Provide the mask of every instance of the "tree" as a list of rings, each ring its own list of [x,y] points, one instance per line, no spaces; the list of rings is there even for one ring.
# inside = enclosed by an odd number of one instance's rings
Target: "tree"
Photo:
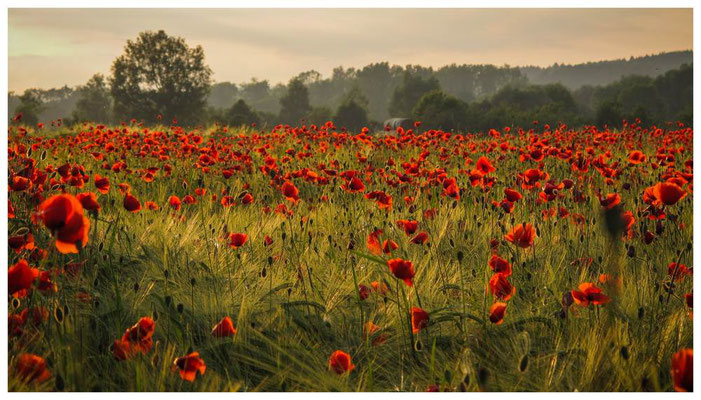
[[[311,109],[309,99],[309,95],[308,90],[299,78],[294,78],[288,83],[287,92],[280,100],[281,109],[280,112],[280,119],[284,122],[290,124],[298,124],[303,119],[307,117]]]
[[[346,95],[343,101],[339,106],[333,121],[339,126],[345,127],[352,131],[358,131],[363,127],[368,126],[368,100],[363,94],[358,85],[354,85]]]
[[[439,90],[440,86],[438,80],[431,75],[425,78],[421,77],[420,73],[412,73],[406,70],[403,75],[402,83],[394,91],[389,107],[390,114],[394,117],[405,117],[410,115],[412,110],[420,98],[425,94],[434,90]]]
[[[309,122],[317,125],[321,125],[332,119],[332,113],[331,109],[325,106],[318,107],[312,107],[308,117]]]
[[[435,90],[423,95],[414,108],[412,114],[414,119],[422,122],[426,127],[447,130],[457,130],[465,127],[467,114],[468,105],[464,102],[456,97],[446,94],[439,90]]]
[[[220,82],[212,85],[207,100],[208,105],[217,108],[229,108],[234,104],[238,93],[238,89],[235,83],[228,82]]]
[[[623,116],[622,117],[621,107],[618,102],[609,100],[601,103],[597,106],[595,119],[598,126],[602,126],[607,125],[610,127],[620,127],[622,122]]]
[[[233,126],[249,125],[254,123],[257,124],[260,122],[260,119],[256,112],[249,107],[244,100],[240,99],[227,111],[226,116],[226,121],[228,125]]]
[[[72,113],[72,121],[77,122],[90,121],[108,123],[110,119],[111,102],[109,89],[108,89],[103,74],[95,74],[85,85],[78,88],[77,90],[79,97],[75,108]]]
[[[36,125],[39,121],[39,116],[44,108],[42,100],[37,89],[28,89],[19,97],[20,103],[14,110],[15,115],[22,113],[21,121],[22,121],[28,125]]]
[[[156,32],[148,31],[140,33],[136,40],[128,40],[123,54],[113,61],[110,83],[116,115],[128,118],[139,118],[151,123],[156,122],[159,114],[166,121],[177,118],[182,124],[195,124],[202,116],[211,82],[211,70],[204,62],[204,53],[201,46],[190,48],[183,38],[168,36],[163,30]]]

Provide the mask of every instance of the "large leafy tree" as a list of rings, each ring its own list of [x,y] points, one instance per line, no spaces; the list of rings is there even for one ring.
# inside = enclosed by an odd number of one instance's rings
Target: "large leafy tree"
[[[72,113],[72,119],[76,122],[89,121],[106,123],[110,122],[111,102],[110,93],[102,74],[95,74],[85,85],[78,88],[77,91],[80,96]]]
[[[14,111],[16,115],[22,114],[21,121],[29,125],[36,125],[39,121],[40,114],[45,108],[40,94],[38,89],[27,89],[20,97],[19,95],[20,104],[16,107]]]
[[[156,32],[148,31],[140,33],[136,40],[128,40],[123,54],[116,59],[112,66],[111,91],[114,101],[115,114],[120,117],[142,119],[147,122],[155,122],[159,114],[167,121],[175,119],[184,124],[194,124],[202,118],[211,81],[211,69],[204,63],[204,53],[201,46],[190,48],[183,38],[168,36],[163,30]]]
[[[390,115],[394,117],[406,117],[410,115],[414,107],[422,96],[427,93],[435,90],[439,90],[440,86],[438,80],[434,77],[422,71],[416,72],[405,71],[403,75],[402,82],[394,91],[389,107]],[[422,77],[422,75],[428,75],[428,77]]]
[[[368,125],[368,120],[367,111],[369,102],[360,89],[356,84],[349,92],[338,109],[334,117],[334,121],[337,125],[345,127],[353,131],[357,131]]]
[[[239,99],[233,106],[229,108],[226,114],[226,121],[228,125],[233,126],[249,125],[254,123],[258,124],[260,121],[260,119],[256,112],[249,107],[243,99]]]
[[[465,128],[467,121],[467,113],[468,105],[464,102],[456,97],[445,93],[439,90],[434,90],[422,96],[414,108],[412,114],[415,119],[420,121],[429,127],[447,130],[456,130],[461,128]]]
[[[293,124],[299,124],[301,120],[307,117],[311,109],[308,90],[300,78],[294,78],[288,83],[287,92],[280,100],[281,109],[280,112],[280,118],[284,123]]]

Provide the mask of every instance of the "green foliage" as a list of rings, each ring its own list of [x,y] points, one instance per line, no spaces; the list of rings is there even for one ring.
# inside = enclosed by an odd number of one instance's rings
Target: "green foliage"
[[[338,108],[334,117],[334,121],[338,126],[347,128],[352,131],[358,131],[369,124],[367,108],[368,108],[369,103],[368,99],[364,96],[359,86],[355,84],[347,94],[343,102]]]
[[[394,117],[406,117],[411,115],[412,110],[421,97],[425,94],[432,91],[440,89],[440,85],[437,79],[431,75],[425,78],[418,73],[413,73],[405,70],[401,85],[397,87],[392,95],[392,99],[389,106],[389,112]]]
[[[43,109],[43,103],[37,90],[35,89],[27,89],[19,98],[20,102],[14,111],[15,115],[22,113],[22,117],[21,121],[29,125],[36,125],[39,121],[39,115]]]
[[[147,31],[140,33],[136,40],[128,40],[123,54],[113,61],[110,83],[114,104],[115,114],[127,118],[134,118],[155,124],[160,114],[165,121],[176,119],[182,124],[189,125],[198,123],[202,118],[210,85],[211,70],[204,62],[204,53],[201,46],[190,48],[183,38],[168,36],[163,30],[156,32]]]
[[[227,124],[231,126],[236,126],[256,124],[260,123],[260,119],[256,112],[249,107],[243,99],[239,99],[234,105],[230,107],[226,114],[225,119]]]
[[[280,120],[286,123],[295,125],[307,117],[311,109],[308,90],[300,78],[293,78],[289,83],[287,87],[287,92],[280,100],[281,109],[280,112]]]
[[[87,121],[103,123],[109,123],[111,120],[111,113],[112,107],[110,93],[104,78],[101,74],[96,74],[83,86],[78,88],[77,91],[80,96],[72,113],[71,118],[73,122],[82,122]]]
[[[467,118],[468,104],[455,97],[447,94],[439,90],[436,90],[423,95],[412,111],[412,115],[414,119],[420,121],[428,127],[449,131],[456,130],[469,126]]]
[[[312,107],[310,112],[308,118],[309,123],[319,125],[323,124],[332,119],[332,111],[328,107],[323,106],[319,107]]]

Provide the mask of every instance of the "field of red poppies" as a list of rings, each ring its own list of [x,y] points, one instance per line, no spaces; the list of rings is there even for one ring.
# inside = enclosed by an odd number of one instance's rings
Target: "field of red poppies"
[[[22,391],[692,391],[692,200],[693,194],[692,129],[679,124],[648,128],[629,123],[620,131],[535,125],[524,129],[502,128],[479,134],[452,134],[417,125],[412,130],[347,132],[328,123],[322,126],[255,128],[143,126],[134,121],[115,126],[87,125],[36,128],[12,125],[9,130],[8,274],[9,388]]]

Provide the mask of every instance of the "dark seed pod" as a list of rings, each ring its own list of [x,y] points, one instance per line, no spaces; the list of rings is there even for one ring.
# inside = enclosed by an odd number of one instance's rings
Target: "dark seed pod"
[[[57,391],[63,391],[65,388],[65,382],[61,374],[60,373],[56,375],[55,382],[55,387]]]
[[[620,353],[621,357],[625,360],[628,360],[629,358],[629,351],[627,346],[622,346],[620,349]]]
[[[527,368],[529,359],[527,354],[521,358],[519,365],[519,370],[520,372],[524,372]]]
[[[485,386],[488,381],[490,376],[490,371],[486,368],[483,367],[478,370],[478,382],[481,387]]]
[[[139,283],[137,282],[138,283],[134,283],[133,288],[134,292],[138,292],[138,291],[140,287],[139,288]]]
[[[638,318],[641,319],[644,317],[645,311],[643,307],[640,307],[638,310]]]
[[[58,306],[54,309],[54,317],[56,321],[58,324],[62,324],[64,320],[64,311],[62,307]]]
[[[627,254],[628,257],[633,258],[634,258],[636,254],[635,249],[635,247],[631,245],[628,249]]]
[[[567,308],[568,307],[574,302],[571,291],[564,291],[562,297],[562,303],[563,307]]]
[[[462,261],[464,257],[464,253],[462,251],[458,251],[457,254],[457,258],[459,262],[463,262]]]
[[[169,295],[165,297],[165,303],[168,307],[170,305],[172,301],[172,297]]]
[[[184,305],[181,303],[179,303],[176,307],[178,313],[183,313],[184,309]]]
[[[191,278],[190,283],[193,288],[196,284],[196,280],[195,278]]]

